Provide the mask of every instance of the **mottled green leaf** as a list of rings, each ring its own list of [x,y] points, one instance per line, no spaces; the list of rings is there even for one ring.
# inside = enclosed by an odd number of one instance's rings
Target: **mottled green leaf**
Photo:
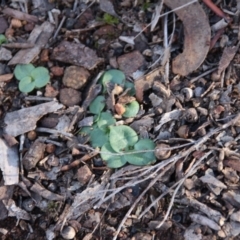
[[[110,144],[114,151],[119,152],[127,151],[130,148],[128,147],[134,146],[138,139],[137,133],[131,128],[128,126],[124,126],[124,125],[122,126],[118,126],[110,127],[110,131],[109,138]]]
[[[109,128],[111,126],[115,124],[116,122],[116,121],[113,117],[109,112],[102,112],[99,117],[98,121],[97,122],[98,127],[102,130],[106,132]]]
[[[140,107],[138,102],[136,101],[134,101],[130,103],[125,106],[126,111],[124,112],[123,116],[129,118],[131,117],[135,117],[136,116],[138,112]]]
[[[106,92],[106,87],[109,82],[111,82],[119,85],[124,86],[125,82],[125,76],[123,72],[119,70],[115,69],[111,69],[111,70],[106,71],[102,76],[100,79],[100,83],[101,82],[103,86],[104,92]]]
[[[50,78],[49,72],[46,68],[42,67],[38,67],[34,69],[31,73],[31,76],[34,80],[36,89],[37,88],[41,88],[45,86],[49,82]]]
[[[32,77],[24,77],[19,83],[19,90],[24,93],[28,93],[32,91],[33,91],[33,90],[35,87],[35,85],[31,78]]]
[[[148,139],[140,139],[134,146],[134,150],[132,150],[133,154],[125,154],[124,157],[127,162],[134,165],[140,165],[140,166],[144,165],[148,165],[154,163],[156,160],[154,152],[155,147],[155,143],[152,140]],[[138,151],[142,151],[138,153],[133,153]],[[147,152],[144,152],[145,151]]]
[[[135,86],[132,82],[126,81],[124,86],[126,90],[127,89],[131,89],[128,91],[128,95],[133,96],[135,95],[136,91],[135,90]]]
[[[114,155],[112,154],[116,153],[112,148],[110,144],[108,143],[106,143],[102,146],[101,151],[101,156],[104,161],[106,161],[108,167],[113,168],[119,168],[125,165],[126,163],[126,161],[122,155]]]
[[[15,67],[14,72],[14,77],[15,75],[16,79],[21,80],[26,77],[31,77],[31,72],[35,69],[33,65],[31,64],[19,64]]]
[[[92,147],[102,147],[107,141],[108,143],[108,134],[101,130],[102,129],[97,128],[93,129],[90,133],[90,140]]]
[[[90,112],[93,114],[97,114],[97,115],[101,113],[105,106],[105,104],[106,100],[104,96],[97,96],[92,102],[89,107]]]

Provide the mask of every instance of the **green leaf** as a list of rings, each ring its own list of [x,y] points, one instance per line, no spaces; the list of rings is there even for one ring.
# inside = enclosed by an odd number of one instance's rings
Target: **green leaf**
[[[103,131],[102,130],[98,128],[94,128],[90,133],[90,140],[92,147],[102,147],[107,141],[108,143],[108,134]]]
[[[148,139],[140,139],[134,146],[134,150],[138,151],[143,150],[154,150],[155,148],[155,144],[152,140]]]
[[[43,87],[49,82],[50,78],[49,71],[44,67],[38,67],[34,69],[31,73],[31,75],[35,82],[35,87],[37,88],[41,88]]]
[[[103,86],[104,92],[106,92],[106,87],[109,82],[111,82],[119,85],[124,86],[125,82],[125,76],[123,72],[119,70],[115,69],[111,69],[111,70],[106,71],[102,76],[100,79],[100,83],[101,82]]]
[[[7,43],[7,38],[4,36],[6,35],[0,34],[0,45],[4,43]]]
[[[31,64],[19,64],[15,67],[14,72],[14,74],[16,78],[16,79],[21,80],[26,77],[31,77],[31,72],[35,69],[33,65]]]
[[[138,102],[136,101],[135,101],[131,102],[132,103],[126,105],[125,107],[126,111],[124,112],[123,116],[128,118],[130,117],[134,117],[136,116],[138,112],[140,107]]]
[[[117,152],[126,151],[130,148],[128,147],[134,146],[138,139],[137,133],[131,128],[127,126],[113,126],[115,127],[110,127],[110,130],[109,139],[111,147]]]
[[[136,94],[135,87],[135,86],[132,82],[126,81],[124,87],[126,90],[127,88],[131,90],[128,91],[128,95],[133,96]]]
[[[99,118],[100,118],[100,114],[96,115],[94,115],[93,120],[94,123],[98,122]]]
[[[103,109],[104,109],[105,105],[105,103],[106,101],[104,96],[97,96],[92,102],[89,107],[89,109],[92,114],[96,114],[96,115],[100,114]]]
[[[99,120],[98,118],[97,124],[99,128],[100,129],[106,132],[108,130],[109,126],[111,126],[115,124],[116,122],[116,121],[113,117],[109,112],[102,112],[100,115]]]
[[[33,90],[35,87],[35,83],[33,82],[31,77],[27,76],[28,77],[25,77],[22,79],[21,80],[19,83],[19,90],[24,93],[28,93],[32,91],[33,91]]]
[[[101,150],[101,154],[100,154],[103,160],[106,161],[108,167],[113,168],[119,168],[126,164],[126,161],[123,156],[119,155],[112,155],[112,153],[116,153],[112,148],[110,144],[109,143],[105,143],[102,147]]]
[[[156,160],[154,152],[155,147],[155,143],[152,140],[148,139],[141,139],[134,145],[134,149],[133,152],[137,151],[141,151],[148,150],[146,151],[153,150],[149,152],[145,152],[130,154],[125,154],[124,157],[127,162],[134,165],[140,165],[138,166],[148,165],[154,163]]]

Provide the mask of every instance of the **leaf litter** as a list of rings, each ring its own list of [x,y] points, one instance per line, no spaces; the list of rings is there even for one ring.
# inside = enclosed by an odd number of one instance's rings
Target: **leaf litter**
[[[5,23],[1,31],[7,41],[3,47],[8,49],[4,61],[0,66],[0,105],[1,139],[0,152],[3,157],[1,167],[2,175],[0,188],[3,192],[0,203],[1,219],[10,224],[10,215],[17,219],[14,229],[21,232],[21,238],[27,238],[23,230],[28,225],[30,238],[52,239],[62,237],[66,239],[83,239],[96,238],[100,235],[102,239],[197,239],[232,238],[239,235],[239,193],[238,189],[239,171],[239,58],[239,14],[234,3],[218,3],[218,7],[210,0],[198,1],[124,1],[120,2],[104,1],[65,1],[58,4],[34,1],[28,5],[24,2],[16,2],[2,9],[1,22]],[[49,70],[50,80],[43,76],[45,84],[29,89],[27,95],[17,84],[14,68],[20,64],[29,64]],[[11,231],[0,231],[6,237],[11,237]],[[0,222],[0,227],[11,229]]]

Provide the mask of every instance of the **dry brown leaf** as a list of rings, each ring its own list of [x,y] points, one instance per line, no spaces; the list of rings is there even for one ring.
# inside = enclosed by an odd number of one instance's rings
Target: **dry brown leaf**
[[[197,69],[201,65],[205,58],[209,50],[210,44],[211,30],[209,24],[208,19],[200,4],[197,2],[192,4],[191,4],[178,10],[174,11],[182,21],[184,26],[184,51],[173,60],[172,67],[173,72],[180,75],[185,76]],[[174,10],[174,9],[182,6],[185,4],[189,3],[189,0],[165,0],[164,3],[169,7]]]
[[[118,16],[115,11],[114,8],[114,7],[111,1],[107,0],[102,0],[98,3],[100,4],[100,8],[102,11],[107,13],[113,16],[118,17]]]
[[[154,80],[154,78],[160,75],[159,69],[155,69],[146,75],[142,77],[141,77],[135,81],[136,97],[136,98],[138,102],[142,102],[143,100],[144,91],[145,91],[151,88],[153,84]]]
[[[238,49],[238,44],[237,46],[231,47],[226,47],[223,52],[222,56],[220,60],[217,73],[219,74],[226,69],[234,57]]]
[[[13,74],[11,73],[8,74],[0,75],[0,82],[8,82],[13,78]]]
[[[20,11],[12,9],[13,8],[6,8],[1,12],[3,13],[8,16],[9,16],[22,20],[26,21],[31,22],[37,23],[38,22],[38,18],[36,16],[27,14],[28,13],[24,13]]]
[[[122,104],[118,103],[116,105],[115,103],[115,107],[114,105],[116,113],[121,116],[122,115],[123,115],[126,110],[124,106]]]
[[[135,97],[130,96],[126,95],[121,95],[123,96],[120,96],[117,102],[120,104],[124,104],[122,105],[128,104],[134,101],[135,101]]]

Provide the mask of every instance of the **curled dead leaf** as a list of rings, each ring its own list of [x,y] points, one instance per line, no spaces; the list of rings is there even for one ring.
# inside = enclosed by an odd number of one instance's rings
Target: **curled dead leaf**
[[[177,133],[179,136],[180,137],[185,139],[188,138],[189,132],[189,127],[187,125],[183,125],[181,126],[180,126],[177,132]]]
[[[198,2],[196,2],[178,10],[174,11],[182,21],[184,26],[184,51],[180,54],[173,60],[172,67],[173,72],[180,75],[185,76],[197,69],[201,65],[205,58],[209,50],[210,44],[211,31],[207,17],[201,6]],[[169,8],[173,9],[181,7],[185,4],[189,3],[189,0],[165,0],[164,2]]]
[[[126,110],[124,106],[122,104],[118,103],[116,105],[115,103],[115,107],[114,105],[116,113],[121,116],[122,115],[123,115]]]

